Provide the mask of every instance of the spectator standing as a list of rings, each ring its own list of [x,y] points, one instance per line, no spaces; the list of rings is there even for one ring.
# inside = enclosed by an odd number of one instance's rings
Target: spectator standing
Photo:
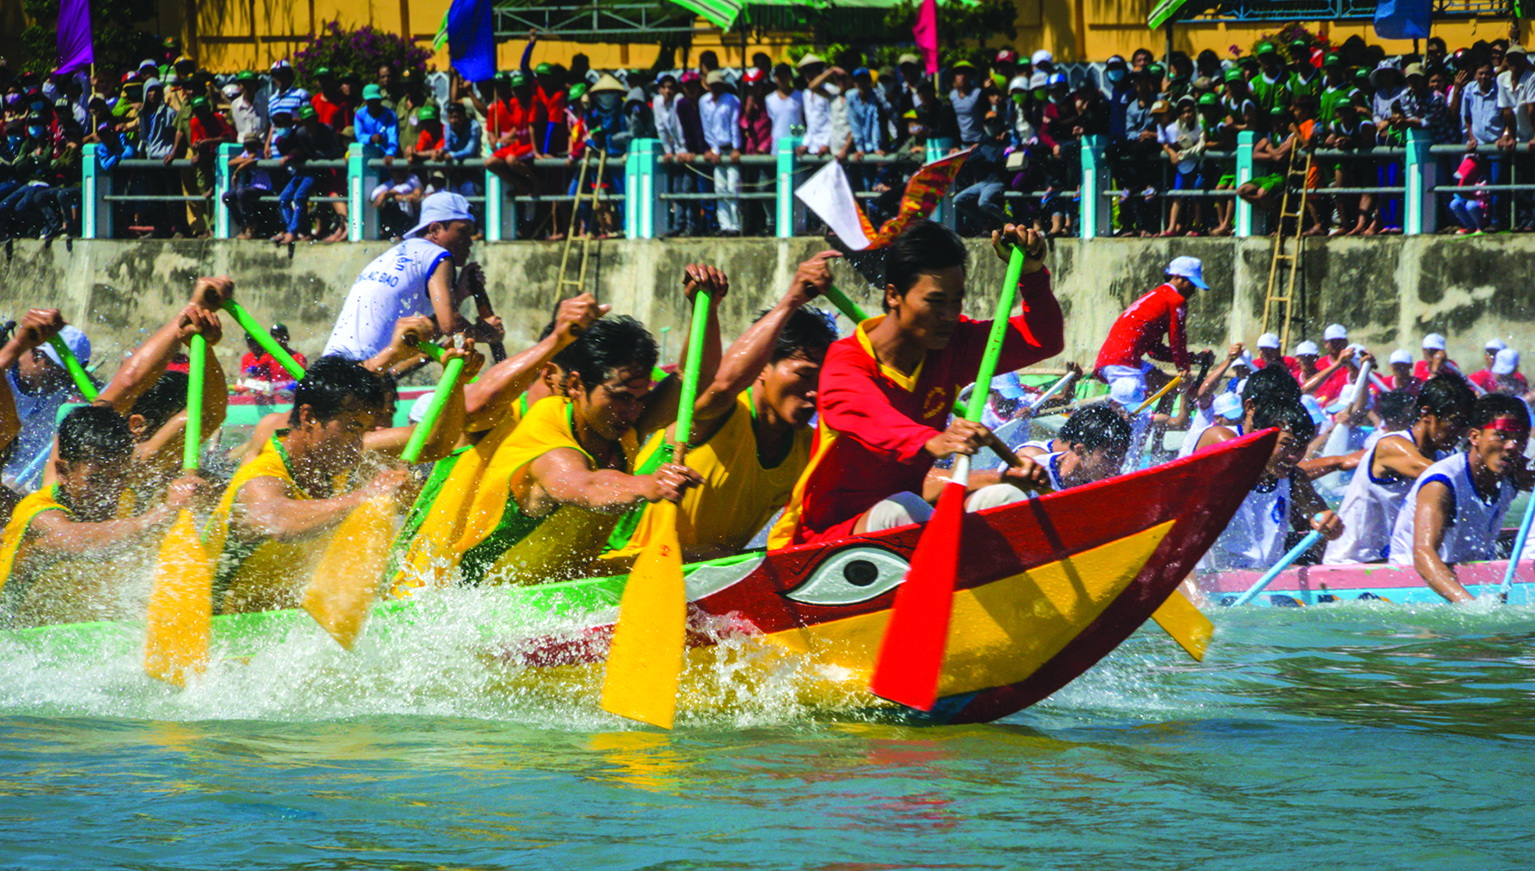
[[[1173,191],[1199,190],[1204,185],[1201,174],[1204,146],[1204,136],[1198,116],[1196,100],[1185,96],[1177,103],[1175,116],[1159,132],[1158,141],[1174,171]],[[1185,198],[1174,198],[1170,206],[1167,229],[1163,231],[1162,236],[1197,235],[1182,222],[1186,211],[1196,211],[1196,220],[1202,217],[1199,201],[1187,202]]]
[[[847,96],[847,108],[852,141],[852,160],[859,164],[866,155],[883,156],[886,150],[885,135],[885,125],[888,119],[889,110],[882,93],[873,86],[871,73],[867,68],[861,67],[854,70],[853,79],[854,87]],[[878,167],[857,166],[854,170],[854,183],[857,190],[871,190]]]
[[[310,103],[314,107],[319,121],[339,133],[352,125],[352,107],[343,95],[336,76],[328,67],[321,67],[315,71],[315,77],[319,85],[319,92],[310,96]]]
[[[1119,180],[1123,192],[1119,197],[1121,235],[1149,236],[1159,231],[1160,209],[1157,194],[1161,186],[1164,162],[1158,160],[1161,126],[1154,115],[1158,112],[1168,112],[1172,108],[1158,95],[1153,77],[1143,69],[1128,75],[1132,98],[1121,110],[1121,132],[1117,139],[1111,138],[1116,155]],[[1111,98],[1111,132],[1114,106]]]
[[[774,122],[768,110],[767,102],[773,92],[766,73],[755,66],[744,71],[742,79],[743,88],[741,117],[742,139],[742,151],[744,155],[770,156],[775,153]],[[767,201],[754,200],[746,203],[743,209],[743,232],[755,235],[757,230],[772,226],[774,208]],[[753,191],[772,178],[773,168],[764,166],[742,166],[742,184]]]
[[[705,94],[701,75],[690,69],[681,76],[682,97],[677,102],[677,115],[683,131],[685,148],[677,157],[684,180],[684,193],[711,194],[714,189],[713,176],[691,165],[696,156],[700,158],[709,150],[704,135],[700,112],[700,103]],[[702,200],[684,200],[684,232],[694,235],[703,235],[709,232],[713,224],[714,210]]]
[[[830,97],[819,87],[826,73],[826,63],[814,53],[804,55],[796,67],[808,84],[803,94],[803,102],[805,118],[805,133],[799,150],[801,154],[818,155],[827,153],[831,147]]]
[[[989,108],[982,89],[976,82],[976,68],[968,61],[960,61],[951,68],[953,83],[949,96],[949,102],[954,111],[959,130],[961,145],[966,147],[977,144],[982,139],[985,116]]]
[[[532,86],[522,72],[500,73],[495,82],[495,99],[487,112],[488,134],[491,140],[491,156],[487,159],[486,168],[502,179],[516,193],[523,194],[532,193],[534,182],[531,162],[534,157],[533,137],[534,107]]]
[[[1513,115],[1512,111],[1501,106],[1495,73],[1490,64],[1482,64],[1477,67],[1473,84],[1461,91],[1461,106],[1460,117],[1468,154],[1473,153],[1478,146],[1501,145],[1506,142]],[[1504,177],[1504,157],[1491,155],[1478,155],[1476,160],[1490,184],[1501,184]],[[1492,212],[1494,224],[1498,214],[1497,205],[1502,198],[1494,195]]]
[[[1290,61],[1288,69],[1287,88],[1293,98],[1307,96],[1319,98],[1323,85],[1323,78],[1312,61],[1312,49],[1310,43],[1302,39],[1295,39],[1289,45]]]
[[[245,70],[236,75],[236,83],[239,93],[230,99],[229,119],[233,124],[238,137],[242,141],[253,135],[264,142],[269,127],[268,106],[266,102],[259,100],[258,94],[260,83],[252,70]]]
[[[689,168],[678,164],[679,156],[687,151],[684,131],[678,111],[678,104],[681,99],[680,90],[675,76],[665,75],[658,80],[656,96],[652,103],[652,113],[661,150],[668,191],[674,193],[688,192],[692,187]],[[687,231],[692,204],[673,202],[668,206],[669,225],[667,229],[668,235]]]
[[[699,114],[706,146],[705,159],[714,165],[713,178],[717,202],[717,218],[721,235],[731,236],[738,235],[740,231],[738,194],[740,183],[739,163],[741,144],[740,120],[741,108],[739,99],[732,93],[723,72],[714,69],[709,75],[707,82],[709,93],[700,97]]]
[[[900,56],[897,63],[900,81],[896,97],[893,101],[893,111],[899,116],[904,116],[906,112],[918,110],[923,100],[918,93],[918,86],[925,78],[921,72],[921,60],[917,54],[907,53]]]
[[[1110,110],[1108,135],[1111,142],[1124,140],[1128,137],[1126,114],[1131,103],[1136,101],[1140,95],[1135,83],[1137,79],[1130,74],[1127,63],[1123,57],[1117,54],[1110,57],[1105,63],[1104,74],[1104,82],[1109,88],[1109,99]]]
[[[1258,75],[1252,79],[1250,83],[1253,95],[1257,102],[1260,110],[1260,117],[1270,115],[1276,107],[1288,107],[1292,97],[1289,87],[1289,75],[1283,65],[1283,60],[1272,43],[1265,42],[1258,45],[1255,52],[1260,68]]]
[[[765,97],[765,107],[772,126],[771,134],[775,151],[777,141],[787,138],[794,138],[804,133],[806,125],[804,93],[794,88],[793,70],[786,64],[779,64],[773,69],[774,90]]]
[[[1531,70],[1525,49],[1521,46],[1509,46],[1504,57],[1508,67],[1497,75],[1500,108],[1509,110],[1513,120],[1510,130],[1512,137],[1504,140],[1504,147],[1514,151],[1511,161],[1515,178],[1528,179],[1535,175],[1535,160],[1529,152],[1535,148],[1535,104],[1535,73]],[[1515,195],[1516,228],[1522,230],[1535,229],[1535,201],[1528,192]],[[1516,147],[1520,144],[1527,144],[1522,151]]]
[[[1426,74],[1421,64],[1413,63],[1404,70],[1408,88],[1400,95],[1400,119],[1395,123],[1404,128],[1416,127],[1426,131],[1434,144],[1453,144],[1462,141],[1457,129],[1456,121],[1450,115],[1444,96],[1429,88]]]

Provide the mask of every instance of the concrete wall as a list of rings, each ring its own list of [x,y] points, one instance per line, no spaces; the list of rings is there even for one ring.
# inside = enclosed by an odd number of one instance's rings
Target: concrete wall
[[[28,307],[54,305],[86,329],[98,346],[97,360],[114,359],[178,309],[198,274],[228,274],[236,278],[238,295],[257,318],[288,323],[299,351],[319,352],[352,279],[387,243],[300,245],[292,252],[254,241],[110,241],[47,244],[19,240],[0,250],[0,315],[16,317]],[[1497,335],[1519,349],[1535,349],[1535,236],[1403,237],[1315,241],[1303,260],[1299,310],[1304,319],[1290,339],[1319,338],[1323,326],[1336,320],[1350,327],[1352,337],[1383,354],[1402,346],[1416,353],[1423,333],[1436,330],[1449,335],[1451,355],[1469,366],[1479,364],[1481,343]],[[1127,303],[1155,283],[1169,258],[1186,253],[1203,258],[1212,290],[1191,304],[1191,345],[1219,348],[1238,338],[1252,344],[1260,331],[1271,243],[1262,239],[1105,239],[1088,242],[1058,240],[1049,257],[1066,315],[1068,356],[1089,364],[1111,322]],[[784,289],[798,262],[824,247],[816,239],[692,239],[603,242],[596,250],[588,282],[602,301],[643,320],[654,330],[671,326],[670,354],[677,354],[685,313],[679,280],[684,264],[697,261],[724,266],[734,287],[721,309],[728,335],[735,334]],[[509,348],[531,343],[555,303],[561,245],[528,241],[477,246],[474,255],[487,268],[494,302],[509,324]],[[988,315],[1004,264],[978,242],[971,260],[973,314]],[[873,312],[879,299],[849,265],[836,266],[840,285]],[[226,341],[220,348],[231,356],[243,343]]]

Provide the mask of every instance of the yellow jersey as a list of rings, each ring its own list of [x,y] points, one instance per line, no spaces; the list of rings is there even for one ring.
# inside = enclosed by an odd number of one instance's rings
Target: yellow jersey
[[[491,457],[481,477],[464,524],[464,531],[455,547],[461,578],[466,583],[533,584],[588,576],[619,516],[598,514],[572,506],[562,506],[538,519],[524,514],[511,495],[511,478],[529,463],[552,450],[566,448],[581,452],[594,469],[597,463],[575,438],[572,402],[566,397],[551,396],[536,402]],[[631,430],[621,441],[626,471],[632,468],[638,439]]]

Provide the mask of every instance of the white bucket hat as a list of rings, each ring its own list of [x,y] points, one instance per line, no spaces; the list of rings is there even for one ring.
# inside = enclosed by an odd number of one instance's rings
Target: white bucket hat
[[[469,204],[466,198],[459,194],[450,192],[437,192],[425,198],[421,203],[420,222],[405,234],[406,238],[416,237],[426,230],[432,223],[444,223],[455,220],[474,221],[473,217],[469,210]]]

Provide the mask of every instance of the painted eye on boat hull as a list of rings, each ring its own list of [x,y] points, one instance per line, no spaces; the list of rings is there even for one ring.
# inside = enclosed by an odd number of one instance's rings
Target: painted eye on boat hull
[[[783,594],[791,600],[807,604],[828,606],[851,605],[869,601],[891,590],[903,580],[909,567],[907,561],[885,550],[869,547],[854,547],[838,552],[819,565],[807,580]]]

